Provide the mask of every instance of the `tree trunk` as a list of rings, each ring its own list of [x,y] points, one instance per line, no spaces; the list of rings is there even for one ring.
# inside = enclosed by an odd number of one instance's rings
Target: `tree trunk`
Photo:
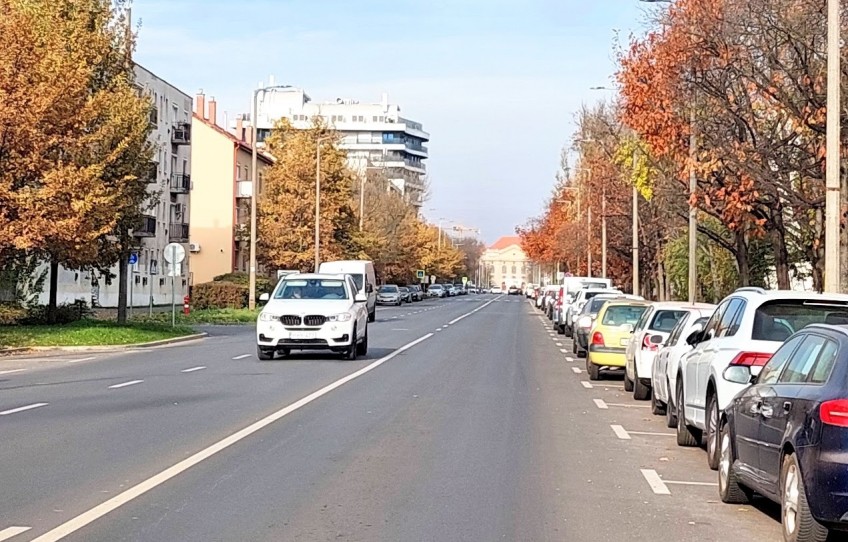
[[[789,257],[786,242],[786,232],[782,212],[782,206],[778,205],[773,211],[772,223],[773,227],[771,234],[771,238],[775,261],[776,276],[779,290],[787,290],[791,289],[789,273]]]
[[[58,285],[59,263],[55,257],[52,257],[50,261],[50,273],[49,296],[47,316],[48,323],[53,324],[56,320],[56,315],[58,295]]]
[[[748,259],[748,248],[745,237],[743,232],[736,232],[735,235],[736,253],[735,254],[739,276],[739,286],[746,286],[750,285],[750,271]]]
[[[120,231],[120,239],[119,272],[118,283],[119,281],[117,320],[117,324],[126,324],[127,320],[127,312],[128,276],[129,268],[128,264],[129,254],[129,236],[127,230]]]

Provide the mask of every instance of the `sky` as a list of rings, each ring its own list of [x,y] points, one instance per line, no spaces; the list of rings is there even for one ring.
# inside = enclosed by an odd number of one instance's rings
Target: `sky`
[[[430,222],[480,229],[480,238],[490,244],[541,212],[555,181],[562,147],[569,145],[574,128],[574,117],[581,105],[612,97],[609,91],[589,90],[593,86],[612,86],[615,69],[615,42],[627,43],[630,35],[643,32],[650,5],[634,0],[240,0],[134,0],[132,16],[140,26],[135,60],[193,97],[200,90],[218,100],[219,122],[249,110],[251,91],[273,74],[276,83],[303,87],[314,101],[330,101],[340,97],[377,103],[384,91],[405,117],[422,123],[430,135],[428,169],[430,196],[422,210]]]

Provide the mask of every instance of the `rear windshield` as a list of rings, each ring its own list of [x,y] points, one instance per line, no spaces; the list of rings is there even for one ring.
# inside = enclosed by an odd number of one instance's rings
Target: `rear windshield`
[[[635,326],[643,314],[647,310],[647,306],[642,306],[636,305],[632,306],[624,305],[615,305],[607,308],[602,321],[602,325],[608,325],[612,326],[630,324]]]
[[[385,285],[380,287],[379,292],[382,293],[398,293],[399,291],[398,287],[395,285]]]
[[[591,302],[587,304],[588,306],[588,310],[584,308],[583,312],[587,312],[590,314],[597,314],[603,306],[611,300],[610,298],[596,298],[591,300]]]
[[[793,300],[781,300],[764,303],[755,312],[752,335],[752,340],[784,341],[795,332],[812,323],[841,324],[848,324],[848,304],[838,302]]]
[[[666,332],[671,332],[680,319],[686,314],[686,311],[672,310],[658,310],[654,316],[649,328],[650,330]]]

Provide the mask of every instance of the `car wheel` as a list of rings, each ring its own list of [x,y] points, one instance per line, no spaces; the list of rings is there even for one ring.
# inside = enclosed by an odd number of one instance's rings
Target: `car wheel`
[[[555,327],[557,328],[557,333],[561,335],[564,335],[565,333],[565,329],[564,325],[559,324]]]
[[[827,528],[815,520],[811,513],[806,496],[806,492],[800,470],[794,454],[788,454],[784,459],[781,471],[781,484],[782,524],[784,535],[784,540],[790,542],[824,542],[828,538],[829,532]]]
[[[566,337],[571,338],[575,337],[574,336],[573,332],[570,326],[564,325],[564,332],[566,336]]]
[[[668,397],[669,401],[666,405],[665,411],[666,417],[666,424],[668,428],[675,428],[677,423],[676,411],[670,394],[671,390],[670,383],[667,383]]]
[[[354,361],[357,359],[357,355],[358,347],[356,339],[357,335],[357,330],[355,326],[352,335],[352,342],[350,346],[344,350],[342,354],[342,358],[349,361]]]
[[[651,397],[651,387],[644,384],[642,379],[639,376],[634,363],[634,377],[633,396],[635,400],[645,401]]]
[[[257,345],[257,359],[265,361],[274,359],[274,349],[266,349]]]
[[[664,404],[658,400],[655,393],[652,393],[651,398],[651,406],[652,414],[659,416],[665,415],[668,409],[667,405]]]
[[[627,375],[626,370],[625,368],[623,381],[624,383],[624,388],[625,392],[632,392],[634,388],[634,383]]]
[[[722,502],[730,504],[747,504],[750,500],[751,492],[739,484],[738,477],[734,469],[735,459],[733,455],[729,425],[724,423],[720,435],[719,491]]]
[[[717,470],[719,465],[720,455],[720,448],[718,432],[719,422],[719,414],[716,395],[712,394],[707,403],[708,406],[706,424],[706,438],[707,458],[710,469]]]
[[[365,334],[361,342],[357,346],[357,354],[360,356],[366,356],[368,349],[368,330],[366,326]]]
[[[572,352],[573,354],[577,354],[578,348],[576,343],[577,342],[573,340],[572,343]]]
[[[600,367],[597,365],[591,362],[590,358],[587,356],[586,362],[586,366],[587,372],[591,381],[595,381],[600,380]]]
[[[694,447],[699,445],[701,440],[701,433],[697,428],[693,428],[685,423],[684,404],[685,406],[682,386],[679,384],[676,396],[677,413],[676,434],[677,445],[684,447]]]

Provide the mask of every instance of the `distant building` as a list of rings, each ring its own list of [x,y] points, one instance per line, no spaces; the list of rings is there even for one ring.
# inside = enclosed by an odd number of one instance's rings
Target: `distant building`
[[[325,122],[341,134],[340,147],[347,151],[350,166],[361,173],[370,168],[382,170],[395,189],[406,196],[413,205],[420,207],[423,203],[427,170],[425,162],[429,155],[425,144],[430,137],[421,124],[401,116],[399,105],[389,103],[387,94],[383,94],[381,103],[361,103],[353,100],[340,98],[332,102],[314,103],[302,88],[283,87],[260,93],[257,108],[257,140],[262,143],[278,119],[287,118],[295,128],[306,129],[310,127],[315,116],[322,117]],[[249,116],[244,116],[233,125],[237,137],[249,141]]]
[[[192,101],[191,97],[136,63],[135,68],[136,85],[139,92],[150,97],[153,104],[150,120],[152,128],[150,139],[156,147],[150,171],[148,190],[155,199],[153,206],[146,210],[141,227],[132,234],[138,239],[137,264],[129,266],[132,273],[129,290],[131,303],[137,307],[146,307],[150,304],[166,304],[171,302],[171,281],[168,274],[170,270],[163,257],[164,247],[171,242],[183,244],[188,255],[177,271],[175,290],[179,303],[188,291],[191,276],[188,252],[190,215],[189,194],[191,187],[191,121]],[[112,307],[118,306],[118,264],[110,270],[115,279],[86,271],[82,272],[60,269],[58,284],[58,303],[71,303],[80,298],[93,306]],[[45,289],[40,298],[40,302],[46,304],[50,295]]]
[[[521,286],[532,281],[532,264],[522,249],[520,237],[516,236],[506,236],[500,238],[483,253],[480,260],[490,283],[482,286]]]
[[[236,271],[249,272],[249,244],[250,200],[252,193],[252,146],[216,124],[217,106],[215,99],[208,100],[208,115],[206,109],[207,101],[204,95],[198,95],[195,100],[195,110],[192,120],[192,145],[191,149],[194,179],[191,191],[193,211],[190,233],[190,250],[192,257],[193,280],[197,284],[210,281],[216,276]],[[257,171],[260,191],[262,186],[263,170],[274,162],[270,157],[260,152],[257,156]]]

